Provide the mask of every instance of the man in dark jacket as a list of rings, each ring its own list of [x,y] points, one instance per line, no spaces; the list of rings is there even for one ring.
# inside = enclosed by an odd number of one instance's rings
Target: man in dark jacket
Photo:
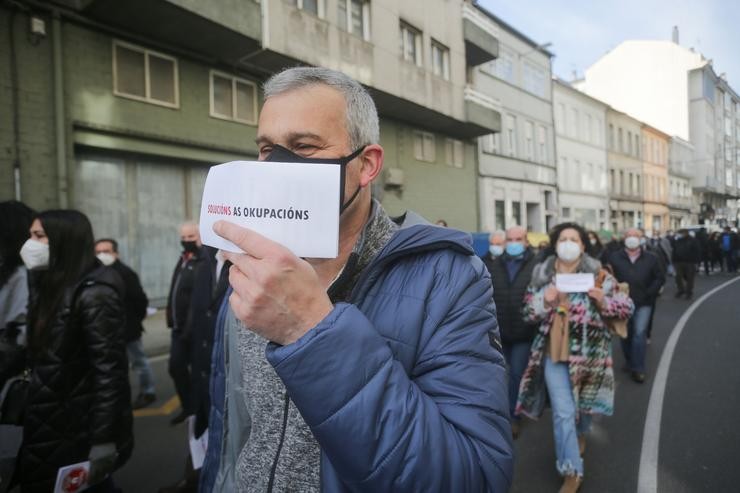
[[[738,235],[732,231],[730,227],[725,227],[719,241],[721,252],[725,267],[728,273],[733,273],[737,271],[736,252],[740,246],[740,242],[738,239]]]
[[[191,396],[191,335],[189,329],[189,321],[192,295],[195,283],[195,276],[199,264],[205,261],[205,256],[202,249],[198,225],[193,223],[185,223],[180,228],[180,239],[183,250],[176,264],[172,278],[166,310],[168,328],[172,328],[169,367],[169,372],[174,382],[177,393],[181,403],[181,412],[170,421],[172,425],[181,423],[193,412],[190,404]]]
[[[697,265],[701,259],[701,253],[699,243],[695,238],[691,237],[686,229],[680,229],[674,237],[672,259],[676,274],[677,291],[675,296],[678,298],[685,295],[688,300],[693,296],[693,291]]]
[[[491,275],[497,318],[500,330],[504,355],[509,369],[509,408],[512,421],[512,432],[515,439],[519,433],[519,419],[514,413],[516,405],[520,381],[528,362],[531,343],[538,326],[525,323],[522,316],[522,307],[524,295],[531,280],[532,270],[536,264],[534,252],[529,248],[526,229],[520,226],[515,226],[505,230],[505,252],[495,259],[490,253],[482,258]]]
[[[508,491],[513,467],[505,364],[502,358],[489,273],[472,248],[470,235],[453,229],[433,226],[411,213],[394,222],[371,196],[371,184],[382,170],[383,149],[379,144],[379,126],[375,105],[364,87],[344,74],[324,68],[302,67],[284,70],[265,84],[265,101],[259,120],[257,139],[261,160],[304,163],[321,158],[346,167],[340,201],[339,255],[330,259],[299,259],[286,248],[254,232],[221,220],[213,229],[250,255],[226,255],[232,262],[230,308],[224,325],[225,375],[224,430],[220,437],[209,437],[209,449],[220,455],[213,485],[204,485],[204,491],[452,491]]]
[[[138,409],[148,406],[156,400],[154,376],[144,351],[141,337],[144,330],[142,322],[146,315],[148,299],[141,285],[138,275],[128,266],[120,261],[117,241],[109,238],[96,240],[95,251],[97,257],[104,265],[112,267],[120,276],[124,285],[123,303],[126,322],[125,327],[125,337],[129,361],[139,380],[139,393],[133,404],[133,409]]]
[[[628,283],[631,297],[635,305],[635,311],[628,324],[628,338],[622,340],[622,346],[628,368],[634,381],[641,383],[645,381],[645,373],[646,333],[655,300],[665,280],[665,276],[660,267],[658,258],[641,246],[642,232],[637,229],[629,229],[625,234],[624,244],[625,248],[612,253],[608,258],[608,262],[611,266],[618,281]]]

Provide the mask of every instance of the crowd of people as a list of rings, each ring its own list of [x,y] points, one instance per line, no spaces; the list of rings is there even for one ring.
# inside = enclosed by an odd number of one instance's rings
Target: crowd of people
[[[294,68],[279,73],[267,82],[258,130],[260,160],[287,162],[333,162],[343,167],[338,258],[305,260],[257,233],[229,223],[217,222],[214,231],[249,254],[226,253],[202,244],[197,224],[185,223],[178,230],[182,250],[175,264],[166,305],[166,320],[171,332],[169,371],[182,407],[171,424],[192,420],[194,438],[209,437],[202,465],[189,458],[182,479],[161,492],[308,491],[508,491],[513,475],[513,440],[522,432],[521,419],[541,416],[548,401],[552,409],[556,467],[563,478],[562,492],[576,492],[584,478],[583,456],[592,416],[613,414],[612,338],[620,338],[628,372],[637,384],[646,381],[646,347],[657,301],[668,276],[675,275],[678,296],[693,297],[696,271],[702,263],[707,275],[718,268],[736,272],[740,241],[729,228],[720,234],[684,231],[648,238],[636,228],[608,241],[574,223],[559,224],[549,234],[549,242],[532,247],[522,226],[492,233],[489,252],[481,259],[474,254],[469,235],[439,223],[433,226],[411,212],[393,219],[371,195],[371,184],[383,168],[375,104],[362,86],[341,73],[319,68]],[[88,217],[75,210],[32,211],[21,202],[0,202],[0,440],[0,493],[18,485],[21,492],[53,492],[59,468],[89,460],[89,492],[118,492],[112,476],[134,453],[133,411],[156,401],[156,384],[141,341],[148,300],[136,273],[120,259],[117,238],[95,238]],[[588,289],[569,291],[558,282],[566,274],[581,274],[593,279]],[[132,398],[129,368],[138,376],[138,393]],[[344,187],[354,192],[345,201]]]

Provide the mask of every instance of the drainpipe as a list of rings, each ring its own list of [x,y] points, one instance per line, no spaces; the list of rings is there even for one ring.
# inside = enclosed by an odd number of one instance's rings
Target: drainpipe
[[[21,166],[20,149],[20,118],[19,103],[20,105],[17,56],[14,35],[14,22],[16,14],[16,8],[10,12],[8,19],[8,43],[10,54],[10,69],[12,110],[13,132],[13,163],[14,185],[14,195],[16,200],[21,201],[21,177],[20,170]]]
[[[52,35],[53,57],[53,84],[55,133],[57,176],[58,206],[63,209],[68,207],[68,173],[66,157],[67,146],[66,139],[63,72],[62,55],[61,23],[59,11],[55,9],[52,13]]]

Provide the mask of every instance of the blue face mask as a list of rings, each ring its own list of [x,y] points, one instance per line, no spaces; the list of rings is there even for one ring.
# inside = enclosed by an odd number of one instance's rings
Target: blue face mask
[[[497,257],[503,254],[504,250],[503,246],[497,245],[491,245],[489,246],[489,250],[490,254],[494,257]]]
[[[523,254],[525,250],[524,244],[520,242],[507,242],[506,247],[506,253],[510,256],[517,257]]]

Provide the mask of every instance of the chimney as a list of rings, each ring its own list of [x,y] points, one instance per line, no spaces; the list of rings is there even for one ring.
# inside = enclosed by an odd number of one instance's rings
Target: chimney
[[[673,43],[678,44],[679,44],[679,31],[678,26],[673,26],[672,35],[672,39]]]

